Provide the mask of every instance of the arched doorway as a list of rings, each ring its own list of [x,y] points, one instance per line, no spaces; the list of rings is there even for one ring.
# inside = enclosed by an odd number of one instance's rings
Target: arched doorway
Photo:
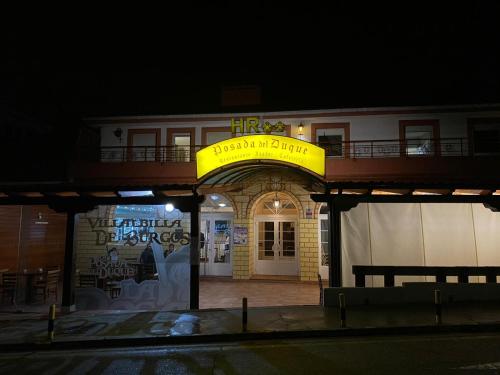
[[[266,193],[256,204],[254,215],[255,247],[254,254],[255,274],[260,275],[278,275],[299,276],[298,216],[299,218],[298,209],[292,199],[288,194],[281,192]]]
[[[233,230],[233,210],[231,202],[224,196],[220,194],[208,194],[205,201],[201,207],[201,211],[200,230],[201,234],[200,253],[200,276],[232,276],[232,258]]]

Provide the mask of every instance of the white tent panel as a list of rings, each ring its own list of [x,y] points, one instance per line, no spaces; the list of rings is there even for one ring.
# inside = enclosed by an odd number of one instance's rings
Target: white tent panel
[[[354,286],[356,282],[352,273],[352,265],[371,265],[370,243],[368,223],[367,204],[362,202],[361,204],[347,212],[343,212],[341,217],[342,225],[342,279],[344,286]],[[372,278],[367,276],[366,285],[372,287]]]
[[[370,227],[373,265],[408,265],[417,266],[424,265],[424,255],[422,239],[422,231],[419,204],[388,204],[374,203],[369,206]],[[416,276],[418,277],[396,277],[396,285],[400,285],[405,281],[425,281],[424,277]],[[376,277],[374,281],[375,286],[383,286],[383,277]]]
[[[342,214],[342,252],[343,286],[354,286],[354,277],[352,273],[352,265],[415,265],[438,266],[500,266],[500,213],[492,212],[481,204],[360,204],[355,208]],[[367,277],[366,286],[383,286],[383,277]],[[425,281],[425,277],[396,277],[396,285],[400,285],[402,281]],[[470,277],[471,282],[484,281],[484,278]],[[456,281],[456,277],[448,277],[449,282]],[[428,277],[426,281],[434,281],[434,277]]]
[[[477,260],[472,217],[472,210],[470,204],[422,204],[422,214],[426,265],[431,266],[477,266]],[[477,277],[470,277],[472,282],[477,281]],[[454,279],[449,278],[449,281],[454,281]]]
[[[500,266],[500,213],[490,211],[492,210],[486,208],[481,204],[472,204],[476,239],[478,266]],[[482,281],[485,277],[481,277]]]

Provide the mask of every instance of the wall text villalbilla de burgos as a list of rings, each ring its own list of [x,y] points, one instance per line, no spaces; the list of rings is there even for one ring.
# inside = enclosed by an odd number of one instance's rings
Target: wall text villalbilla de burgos
[[[124,241],[124,245],[129,246],[134,246],[140,243],[155,242],[159,244],[166,243],[178,243],[182,245],[190,244],[190,233],[182,230],[182,223],[181,219],[173,220],[143,219],[112,219],[87,218],[93,233],[96,235],[96,245],[105,245],[110,242],[117,242]],[[155,228],[170,228],[175,229],[158,233]],[[95,229],[97,228],[116,228],[115,232],[103,229]]]

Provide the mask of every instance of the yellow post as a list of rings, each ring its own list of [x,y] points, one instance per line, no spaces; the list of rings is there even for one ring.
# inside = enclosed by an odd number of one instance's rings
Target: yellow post
[[[437,325],[441,325],[442,323],[442,303],[440,290],[434,290],[434,294],[435,312],[435,321]]]
[[[49,310],[48,329],[48,339],[51,341],[53,341],[54,337],[54,327],[56,310],[56,306],[55,304],[51,304]]]
[[[242,302],[242,328],[243,332],[246,332],[247,330],[248,315],[247,308],[248,310],[247,298],[245,297],[243,297]]]
[[[345,328],[346,326],[346,309],[345,296],[343,293],[339,293],[338,295],[339,299],[340,319],[340,326],[341,328]]]

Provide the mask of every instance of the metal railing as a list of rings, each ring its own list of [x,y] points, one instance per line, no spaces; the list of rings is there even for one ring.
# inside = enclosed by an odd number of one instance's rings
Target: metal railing
[[[162,146],[158,147],[154,146],[121,146],[117,147],[109,146],[103,146],[98,148],[87,148],[79,150],[78,159],[82,161],[117,162],[159,162],[163,163],[168,162],[190,162],[195,160],[196,152],[204,146]]]
[[[438,139],[418,140],[359,140],[335,143],[314,143],[325,149],[327,158],[338,159],[387,158],[410,157],[438,157],[492,155],[500,156],[500,145],[496,140],[487,145],[489,150],[494,150],[494,152],[482,153],[472,149],[468,138],[442,138]],[[195,145],[197,146],[132,146],[110,147],[105,146],[91,149],[79,149],[78,159],[82,161],[109,162],[190,162],[195,160],[196,152],[207,146]]]
[[[334,144],[323,144],[319,143],[318,146],[325,148],[327,157],[344,159],[349,158],[353,159],[364,158],[387,158],[421,156],[469,156],[469,142],[467,138],[441,138],[439,139],[417,140],[410,139],[406,140],[360,140],[345,142]]]

